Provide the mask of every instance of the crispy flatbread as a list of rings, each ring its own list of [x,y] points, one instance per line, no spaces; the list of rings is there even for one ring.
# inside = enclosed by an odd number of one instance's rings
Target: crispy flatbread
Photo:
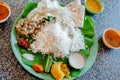
[[[75,18],[76,27],[80,27],[79,28],[83,27],[84,19],[85,11],[85,7],[82,5],[81,4],[80,0],[75,0],[77,1],[72,2],[65,7],[67,7],[71,10]]]

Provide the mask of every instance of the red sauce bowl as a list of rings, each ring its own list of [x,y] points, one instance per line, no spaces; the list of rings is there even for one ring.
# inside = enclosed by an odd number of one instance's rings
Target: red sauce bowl
[[[4,22],[10,17],[11,13],[10,7],[9,7],[7,3],[3,2],[0,2],[0,23],[3,23]]]

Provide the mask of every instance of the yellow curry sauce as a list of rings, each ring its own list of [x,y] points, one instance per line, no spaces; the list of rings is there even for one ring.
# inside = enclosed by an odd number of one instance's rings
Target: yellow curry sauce
[[[86,3],[87,8],[94,12],[100,12],[102,9],[102,5],[96,0],[87,0]]]
[[[3,5],[1,5],[2,4],[5,4],[1,2],[0,3],[0,21],[1,20],[5,19],[9,14],[9,10],[7,9],[8,8]]]
[[[105,38],[106,42],[110,44],[111,46],[116,47],[120,47],[120,35],[116,32],[113,30],[109,30],[105,32]]]

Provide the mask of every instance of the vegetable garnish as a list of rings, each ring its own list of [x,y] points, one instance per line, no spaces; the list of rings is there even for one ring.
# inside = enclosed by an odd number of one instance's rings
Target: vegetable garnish
[[[22,38],[18,40],[18,45],[23,48],[28,49],[29,45],[29,41],[25,39]]]
[[[46,19],[45,16],[42,21],[45,23],[46,21],[49,22],[54,20],[55,22],[56,17],[50,16],[49,15]]]
[[[34,56],[31,54],[26,53],[22,55],[25,59],[32,61],[34,60]]]
[[[39,73],[43,73],[44,71],[43,65],[39,64],[34,64],[32,67],[33,70]]]

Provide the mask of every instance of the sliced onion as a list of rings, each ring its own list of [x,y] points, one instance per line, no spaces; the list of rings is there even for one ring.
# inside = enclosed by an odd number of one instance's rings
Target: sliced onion
[[[34,55],[27,53],[26,53],[22,55],[25,59],[32,61],[34,60]]]

